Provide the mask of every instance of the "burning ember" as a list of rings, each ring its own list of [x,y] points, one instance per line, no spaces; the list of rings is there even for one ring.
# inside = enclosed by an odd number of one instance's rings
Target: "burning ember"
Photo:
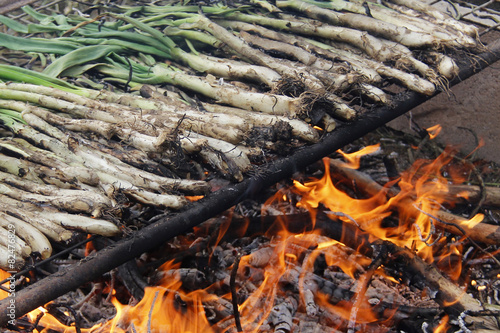
[[[88,329],[78,328],[81,332],[360,332],[447,332],[452,325],[450,315],[454,315],[453,324],[464,327],[477,320],[463,321],[474,301],[460,286],[470,283],[462,272],[462,264],[470,230],[477,228],[485,216],[474,213],[470,219],[458,217],[451,223],[447,209],[457,204],[458,200],[471,194],[464,190],[453,196],[455,186],[465,181],[465,173],[457,167],[451,150],[445,150],[435,161],[419,160],[399,177],[382,186],[357,171],[362,155],[379,152],[379,146],[370,146],[354,154],[339,152],[344,161],[325,158],[323,177],[293,182],[293,186],[282,188],[265,203],[259,217],[240,218],[241,212],[233,211],[233,215],[210,220],[191,234],[176,238],[163,250],[137,262],[142,272],[151,271],[150,267],[163,263],[151,276],[143,298],[125,305],[119,299],[117,290],[107,291],[116,310],[115,318]],[[41,307],[28,315],[30,322],[38,324],[35,332],[75,332],[76,325],[64,326]],[[83,304],[66,307],[68,317]],[[480,317],[483,325],[490,325],[488,317]],[[432,136],[440,130],[436,128],[428,131]]]

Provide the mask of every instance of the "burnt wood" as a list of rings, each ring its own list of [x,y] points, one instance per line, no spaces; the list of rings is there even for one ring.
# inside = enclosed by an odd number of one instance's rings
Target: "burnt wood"
[[[168,240],[193,228],[209,218],[221,213],[233,206],[283,179],[291,177],[294,173],[319,160],[403,114],[430,98],[413,92],[406,92],[396,96],[391,106],[385,106],[374,110],[361,116],[355,121],[342,126],[327,135],[318,143],[299,149],[289,157],[283,158],[258,169],[253,175],[240,183],[225,187],[186,207],[182,212],[162,218],[135,233],[130,237],[119,241],[90,256],[60,272],[51,275],[17,292],[15,297],[16,311],[15,315],[19,317],[52,300],[67,293],[136,257],[163,244]],[[450,83],[455,84],[469,77],[500,59],[500,39],[490,44],[488,51],[475,57],[473,63],[463,66],[457,79]],[[10,319],[7,315],[10,298],[0,301],[0,327],[5,326]]]

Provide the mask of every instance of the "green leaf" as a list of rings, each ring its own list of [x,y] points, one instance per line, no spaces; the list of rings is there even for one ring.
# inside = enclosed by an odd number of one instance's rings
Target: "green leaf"
[[[2,33],[0,33],[0,46],[2,46],[12,50],[31,52],[51,53],[58,54],[66,54],[78,48],[78,45],[71,43],[65,42],[65,43],[54,40],[49,40],[30,38],[25,38],[17,37]]]
[[[0,23],[4,24],[5,25],[9,28],[17,32],[22,33],[28,33],[28,27],[25,25],[15,20],[9,18],[3,15],[0,15]]]
[[[114,31],[96,32],[83,31],[78,31],[82,36],[94,38],[101,38],[105,39],[112,38],[117,38],[125,41],[137,43],[144,45],[148,45],[164,52],[168,54],[170,49],[162,43],[155,38],[135,32]]]
[[[84,76],[81,76],[76,79],[76,83],[83,86],[87,86],[90,87],[95,90],[101,90],[106,88],[106,87],[103,83],[99,83],[95,82]]]
[[[68,25],[68,21],[66,16],[64,15],[57,15],[53,17],[55,21],[58,25]]]
[[[148,41],[147,36],[142,36],[145,38],[142,40],[140,39],[141,35],[137,33],[137,42],[132,42],[128,40],[124,40],[115,38],[109,38],[113,35],[111,34],[108,35],[110,36],[98,38],[82,37],[64,37],[57,40],[66,40],[74,42],[81,44],[92,45],[115,45],[123,47],[123,51],[130,50],[137,52],[142,52],[168,59],[171,59],[170,54],[170,50],[166,49],[166,47],[157,41],[153,37],[149,40],[156,44],[156,46],[152,46]],[[94,34],[91,34],[87,36],[94,36]]]
[[[55,25],[50,22],[47,24],[37,24],[29,23],[27,26],[17,21],[2,15],[0,15],[0,23],[4,24],[9,28],[17,32],[25,34],[32,33],[55,32],[62,31],[66,31],[72,28],[73,26],[66,23],[64,24]]]
[[[93,68],[104,64],[102,63],[94,63],[92,64],[86,64],[73,66],[65,70],[61,73],[61,76],[66,77],[70,77],[79,78],[83,74],[89,70]]]
[[[62,80],[50,77],[41,73],[23,68],[0,64],[0,78],[7,81],[21,82],[40,85],[57,88],[61,90],[73,92],[78,93],[78,88]]]
[[[145,65],[149,66],[153,66],[156,64],[156,60],[150,55],[145,54],[141,52],[141,53],[138,54],[139,58]]]
[[[27,5],[20,8],[26,13],[35,19],[40,22],[51,19],[51,16],[42,14],[34,10],[31,6]]]
[[[9,128],[16,122],[26,123],[19,112],[7,109],[0,109],[0,123]]]
[[[176,47],[176,45],[170,38],[166,36],[160,31],[138,20],[119,14],[115,14],[114,17],[122,20],[134,26],[138,29],[149,34],[170,49]]]
[[[63,56],[59,58],[45,69],[43,73],[49,76],[53,77],[57,77],[60,73],[69,68],[73,66],[84,64],[89,62],[94,61],[107,55],[113,52],[117,52],[123,49],[121,46],[113,45],[95,45],[91,46],[86,46],[70,52]]]
[[[74,27],[70,25],[59,25],[61,26],[51,25],[32,24],[28,24],[28,33],[34,33],[55,32],[61,32],[66,31],[72,28]]]

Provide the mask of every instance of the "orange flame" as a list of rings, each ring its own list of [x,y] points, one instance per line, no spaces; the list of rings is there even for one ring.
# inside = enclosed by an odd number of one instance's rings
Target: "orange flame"
[[[50,314],[48,313],[46,309],[42,307],[37,308],[26,315],[30,319],[30,321],[35,322],[40,315],[41,317],[38,327],[44,328],[40,330],[34,330],[34,332],[47,333],[53,331],[64,333],[68,333],[76,331],[74,326],[68,326],[63,324]],[[82,329],[82,332],[87,333],[91,332],[88,330]]]
[[[446,333],[448,330],[450,326],[448,323],[449,321],[449,316],[447,315],[445,315],[440,321],[439,325],[434,329],[433,333]]]
[[[87,256],[88,256],[95,251],[95,249],[94,245],[92,241],[89,241],[85,246],[85,250],[84,255]],[[87,239],[91,238],[91,236],[89,233],[87,236]]]
[[[466,159],[470,158],[470,156],[472,156],[476,151],[485,146],[485,142],[483,138],[479,138],[479,142],[477,147],[473,148],[475,149],[471,151],[465,158]]]
[[[337,153],[341,154],[348,162],[346,165],[346,167],[354,169],[358,169],[360,165],[360,163],[361,157],[377,152],[380,150],[380,144],[378,144],[374,145],[368,146],[356,152],[350,153],[344,153],[341,149],[337,150]]]
[[[0,280],[4,280],[11,276],[10,275],[9,273],[1,269],[0,270]],[[6,298],[9,294],[10,293],[2,289],[0,289],[0,299],[2,299]],[[7,282],[2,285],[2,286],[8,290],[9,290],[10,283],[8,282]]]
[[[202,303],[214,297],[203,290],[196,291],[189,293],[183,293],[180,289],[181,282],[179,276],[170,275],[168,280],[163,281],[162,286],[151,287],[145,288],[145,295],[141,301],[135,305],[123,305],[115,297],[111,300],[116,309],[116,314],[113,319],[104,324],[99,324],[89,329],[80,329],[84,333],[111,332],[115,333],[136,332],[170,332],[174,333],[195,332],[214,332],[205,315],[200,315],[204,312]],[[27,315],[33,322],[41,312],[45,313],[41,319],[38,326],[43,328],[39,333],[44,333],[52,330],[63,333],[75,332],[75,327],[62,324],[43,308],[41,306]],[[162,269],[168,270],[177,267],[167,262]]]
[[[387,199],[385,190],[367,199],[357,199],[350,196],[336,187],[331,178],[328,159],[324,159],[325,173],[322,179],[308,181],[303,184],[295,181],[293,190],[302,198],[297,205],[313,212],[320,203],[330,210],[332,218],[337,218],[346,223],[354,224],[371,235],[370,241],[377,239],[388,240],[399,246],[406,247],[413,249],[425,260],[432,262],[433,258],[432,244],[447,241],[435,228],[436,215],[444,201],[450,179],[444,177],[441,171],[452,159],[450,151],[446,151],[434,161],[419,160],[407,172],[403,173],[398,184],[401,190],[396,196]],[[460,262],[447,268],[448,273],[456,277],[460,275]],[[383,226],[382,222],[390,216],[397,219],[398,223],[391,226]],[[456,174],[456,182],[460,182],[464,179],[461,174],[448,167],[447,172],[452,176]],[[462,252],[460,245],[449,247],[447,256]],[[479,214],[472,219],[461,223],[473,225],[479,223],[483,216]]]
[[[201,293],[197,292],[189,295],[180,295],[165,287],[149,287],[145,289],[145,296],[136,306],[123,305],[115,299],[111,300],[117,309],[117,313],[111,322],[109,322],[99,331],[108,332],[127,332],[131,329],[132,331],[141,332],[213,332],[205,316],[201,316],[199,312],[203,312]],[[186,307],[185,302],[189,303]]]
[[[203,198],[205,196],[201,195],[198,195],[194,196],[185,196],[186,199],[192,202],[197,201]]]
[[[431,140],[438,136],[440,133],[442,129],[442,126],[438,124],[433,126],[432,126],[426,129],[426,130],[428,133]]]

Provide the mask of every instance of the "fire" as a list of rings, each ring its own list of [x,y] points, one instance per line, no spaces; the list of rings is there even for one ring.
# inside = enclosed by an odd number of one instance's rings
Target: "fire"
[[[448,314],[447,316],[446,314],[440,321],[439,325],[434,329],[433,333],[445,333],[449,330],[447,329],[451,326],[448,324],[449,318]]]
[[[442,129],[442,126],[438,124],[433,126],[432,126],[426,129],[428,133],[431,140],[438,136],[440,133]]]
[[[397,183],[401,191],[397,195],[387,198],[387,189],[396,183],[386,184],[384,190],[368,198],[354,198],[335,186],[330,174],[330,160],[325,157],[324,162],[325,172],[323,178],[309,181],[302,183],[295,181],[293,191],[301,197],[298,206],[313,212],[322,203],[329,211],[329,216],[334,219],[339,219],[345,223],[353,224],[370,235],[370,241],[377,239],[388,240],[399,246],[413,249],[425,260],[432,262],[434,257],[432,244],[441,243],[446,245],[447,241],[436,229],[435,224],[437,213],[445,203],[445,196],[450,180],[442,175],[442,171],[452,159],[452,151],[446,151],[434,161],[419,160],[407,171],[403,173]],[[447,253],[439,258],[461,254],[461,248],[458,244],[449,246],[440,246],[449,248]],[[482,221],[484,215],[478,214],[471,219],[459,222],[459,224],[472,226]],[[455,277],[460,275],[459,261],[456,266],[447,268],[447,272]],[[461,174],[451,169],[447,169],[447,173],[457,176],[451,181],[459,183],[463,181]],[[350,165],[345,167],[351,167],[352,159],[349,158]],[[391,223],[384,222],[389,218]]]
[[[199,196],[185,196],[186,199],[192,202],[197,201],[203,198],[205,196],[201,195],[197,195]]]
[[[202,303],[204,299],[202,292],[196,292],[188,294],[179,293],[164,286],[157,286],[145,288],[145,295],[141,301],[134,306],[127,305],[123,305],[115,299],[112,300],[117,310],[115,317],[103,327],[95,332],[129,332],[130,330],[138,332],[212,332],[211,328],[205,316],[199,314],[204,314]],[[169,281],[168,287],[175,287],[180,281]]]
[[[337,153],[341,154],[348,162],[345,166],[354,169],[358,169],[360,165],[360,161],[361,157],[380,151],[380,144],[378,144],[374,145],[368,146],[356,152],[350,153],[345,153],[341,150],[337,150]]]
[[[39,326],[44,328],[40,330],[35,330],[35,332],[46,333],[50,332],[52,330],[63,333],[68,333],[76,331],[74,326],[68,326],[61,323],[54,317],[48,313],[46,309],[42,307],[40,307],[27,314],[27,316],[31,322],[36,322],[40,317]],[[82,332],[89,332],[86,330],[82,330]]]
[[[484,214],[479,213],[470,219],[465,221],[461,221],[460,224],[468,226],[470,228],[472,228],[481,222],[484,218]]]
[[[87,256],[94,252],[95,250],[95,248],[92,241],[90,241],[86,243],[85,248],[85,254],[83,255]],[[91,238],[91,236],[89,233],[87,236],[87,239]]]
[[[112,297],[112,302],[116,309],[116,314],[113,319],[103,325],[99,324],[89,329],[79,329],[84,333],[90,333],[111,332],[115,333],[126,332],[167,332],[171,333],[202,332],[214,332],[204,313],[203,303],[210,301],[215,297],[201,290],[187,293],[180,290],[181,276],[168,275],[168,279],[164,279],[160,286],[149,287],[145,289],[145,294],[141,301],[135,305],[123,305],[116,298]],[[47,333],[51,330],[64,333],[75,332],[75,326],[65,326],[47,312],[48,311],[41,307],[28,314],[28,318],[34,323],[37,317],[42,315],[38,325],[44,329],[34,332]],[[171,263],[167,263],[162,268],[165,273],[179,267]]]
[[[367,199],[354,199],[344,192],[334,186],[330,175],[329,168],[328,159],[324,159],[325,170],[325,174],[323,178],[318,180],[313,180],[303,184],[294,180],[294,191],[302,197],[298,205],[310,211],[314,211],[321,203],[331,210],[335,216],[337,216],[343,221],[347,223],[357,223],[362,220],[367,223],[373,223],[372,219],[379,221],[390,215],[387,208],[381,205],[381,197],[377,196]]]
[[[112,301],[117,313],[110,321],[80,332],[217,332],[233,330],[240,324],[245,332],[260,332],[266,328],[290,332],[294,313],[300,309],[309,316],[319,315],[328,326],[343,331],[363,331],[378,323],[386,323],[388,328],[397,307],[378,306],[381,301],[391,305],[396,296],[384,295],[370,296],[369,284],[377,277],[394,285],[400,285],[399,279],[385,274],[380,264],[372,267],[374,260],[342,242],[323,235],[317,230],[291,232],[284,227],[288,223],[280,218],[267,234],[269,244],[234,257],[221,274],[220,281],[204,286],[199,271],[181,268],[179,263],[167,262],[158,270],[159,285],[146,288],[144,297],[136,304],[123,304],[113,297]],[[448,183],[463,181],[462,175],[447,166],[452,159],[451,152],[447,151],[434,161],[418,161],[398,179],[388,184],[379,192],[364,198],[356,198],[343,191],[330,171],[330,159],[324,158],[324,177],[303,182],[294,181],[293,187],[283,189],[266,203],[286,206],[296,202],[296,208],[310,212],[313,224],[321,205],[326,208],[328,217],[353,227],[365,241],[383,240],[411,249],[428,262],[433,262],[453,279],[457,280],[461,273],[460,260],[462,249],[460,240],[451,242],[438,231],[435,224],[437,213],[445,203]],[[33,323],[40,315],[39,332],[75,332],[75,327],[62,325],[42,307],[27,315]],[[344,166],[351,168],[358,167],[362,156],[379,150],[378,144],[351,154],[339,153],[348,161]],[[230,226],[225,222],[215,238],[216,247],[222,242],[223,234]],[[433,332],[445,332],[450,324],[445,316]],[[460,222],[475,225],[483,219],[480,214],[471,219]],[[322,276],[315,273],[318,262],[327,267]],[[236,319],[232,302],[234,296],[238,298],[237,311],[240,323]],[[208,264],[220,259],[212,248]],[[397,185],[400,191],[389,196],[390,188]],[[443,169],[456,178],[452,180],[443,176]],[[188,287],[191,282],[196,288]]]
[[[0,270],[0,280],[4,280],[8,278],[10,275],[9,273],[1,269]],[[0,289],[0,299],[2,299],[6,298],[9,294],[10,293],[2,289]],[[8,281],[1,286],[3,287],[8,290],[9,290],[9,286],[10,284]]]

